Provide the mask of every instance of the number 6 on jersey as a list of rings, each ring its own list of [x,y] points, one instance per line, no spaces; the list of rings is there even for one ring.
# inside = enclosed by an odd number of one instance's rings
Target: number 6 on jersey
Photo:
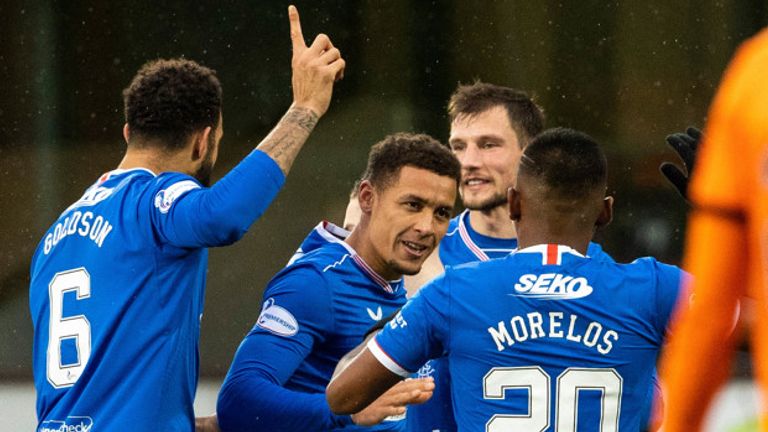
[[[57,273],[49,284],[50,313],[49,318],[49,337],[47,353],[47,380],[56,388],[70,387],[79,379],[90,357],[91,351],[91,330],[90,323],[84,315],[63,317],[64,293],[75,291],[77,300],[82,300],[91,296],[90,276],[84,267]],[[77,361],[69,364],[62,364],[62,343],[69,339],[74,339],[77,355]]]

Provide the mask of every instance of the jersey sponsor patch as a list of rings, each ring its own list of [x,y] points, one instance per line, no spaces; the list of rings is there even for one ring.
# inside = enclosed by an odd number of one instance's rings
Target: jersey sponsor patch
[[[281,336],[295,336],[298,332],[299,326],[297,321],[293,315],[286,309],[275,304],[274,299],[270,298],[264,304],[260,315],[257,321],[257,326],[264,329]]]
[[[85,416],[69,416],[64,420],[46,420],[41,423],[38,432],[59,432],[63,431],[82,432],[88,432],[92,430],[93,426],[93,421],[91,417]]]
[[[156,194],[154,203],[161,213],[167,213],[170,209],[174,201],[187,192],[194,189],[200,188],[200,185],[190,180],[183,180],[185,181],[178,182],[170,186],[166,189],[160,191]]]
[[[526,274],[522,275],[514,286],[515,292],[514,296],[521,296],[542,299],[563,300],[583,298],[591,294],[593,289],[588,280],[584,277],[578,277],[568,276],[557,273],[544,273],[542,274]]]

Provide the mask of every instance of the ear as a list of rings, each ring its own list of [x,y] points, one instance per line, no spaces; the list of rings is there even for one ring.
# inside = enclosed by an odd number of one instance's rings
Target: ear
[[[360,183],[359,190],[358,199],[361,210],[363,214],[370,215],[375,202],[375,190],[372,184],[367,180],[365,180]]]
[[[130,137],[130,131],[129,127],[127,123],[125,123],[123,129],[123,136],[126,143],[129,143]]]
[[[509,215],[510,219],[514,221],[519,221],[521,216],[521,212],[520,193],[514,187],[510,187],[507,192]]]
[[[192,154],[192,160],[195,161],[203,158],[207,154],[209,142],[209,138],[212,128],[209,126],[197,133],[193,133],[192,138],[193,143]]]
[[[599,214],[595,225],[598,229],[606,226],[612,221],[613,215],[613,207],[614,199],[611,195],[603,199],[602,204],[602,208]]]

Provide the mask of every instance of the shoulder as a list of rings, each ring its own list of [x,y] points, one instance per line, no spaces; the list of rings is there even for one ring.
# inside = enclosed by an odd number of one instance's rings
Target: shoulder
[[[616,262],[607,252],[606,253],[600,244],[594,242],[590,242],[588,246],[587,255],[593,259],[601,261]]]
[[[191,176],[179,173],[163,173],[154,178],[153,182],[149,185],[149,190],[153,205],[161,212],[167,212],[176,200],[188,192],[197,189],[203,189],[202,185],[195,179]]]
[[[611,270],[618,273],[619,277],[628,282],[627,287],[635,286],[642,287],[655,287],[658,293],[663,293],[668,292],[677,293],[681,287],[687,275],[683,270],[676,266],[661,262],[651,257],[644,257],[627,264],[619,264],[613,263],[605,264],[611,266]]]
[[[326,242],[314,244],[313,249],[307,251],[286,267],[286,271],[295,267],[302,268],[311,268],[321,274],[329,273],[347,266],[351,264],[352,256],[353,253],[340,243],[324,241]]]
[[[630,271],[658,273],[665,273],[681,275],[684,272],[679,267],[661,262],[652,257],[641,257],[628,264],[614,264],[617,266],[623,267]]]
[[[444,239],[449,239],[458,236],[458,229],[462,219],[467,211],[465,211],[452,218],[449,222],[448,228]]]

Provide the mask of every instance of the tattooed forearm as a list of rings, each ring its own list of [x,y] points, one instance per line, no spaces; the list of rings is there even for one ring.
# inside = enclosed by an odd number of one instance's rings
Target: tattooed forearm
[[[315,112],[309,109],[300,107],[291,107],[276,126],[265,139],[261,142],[257,148],[271,156],[280,167],[283,173],[287,175],[297,155],[311,132],[317,124],[319,117]]]
[[[303,128],[308,132],[311,132],[317,124],[319,117],[313,110],[307,108],[297,107],[292,107],[283,117],[282,121],[294,122]]]

